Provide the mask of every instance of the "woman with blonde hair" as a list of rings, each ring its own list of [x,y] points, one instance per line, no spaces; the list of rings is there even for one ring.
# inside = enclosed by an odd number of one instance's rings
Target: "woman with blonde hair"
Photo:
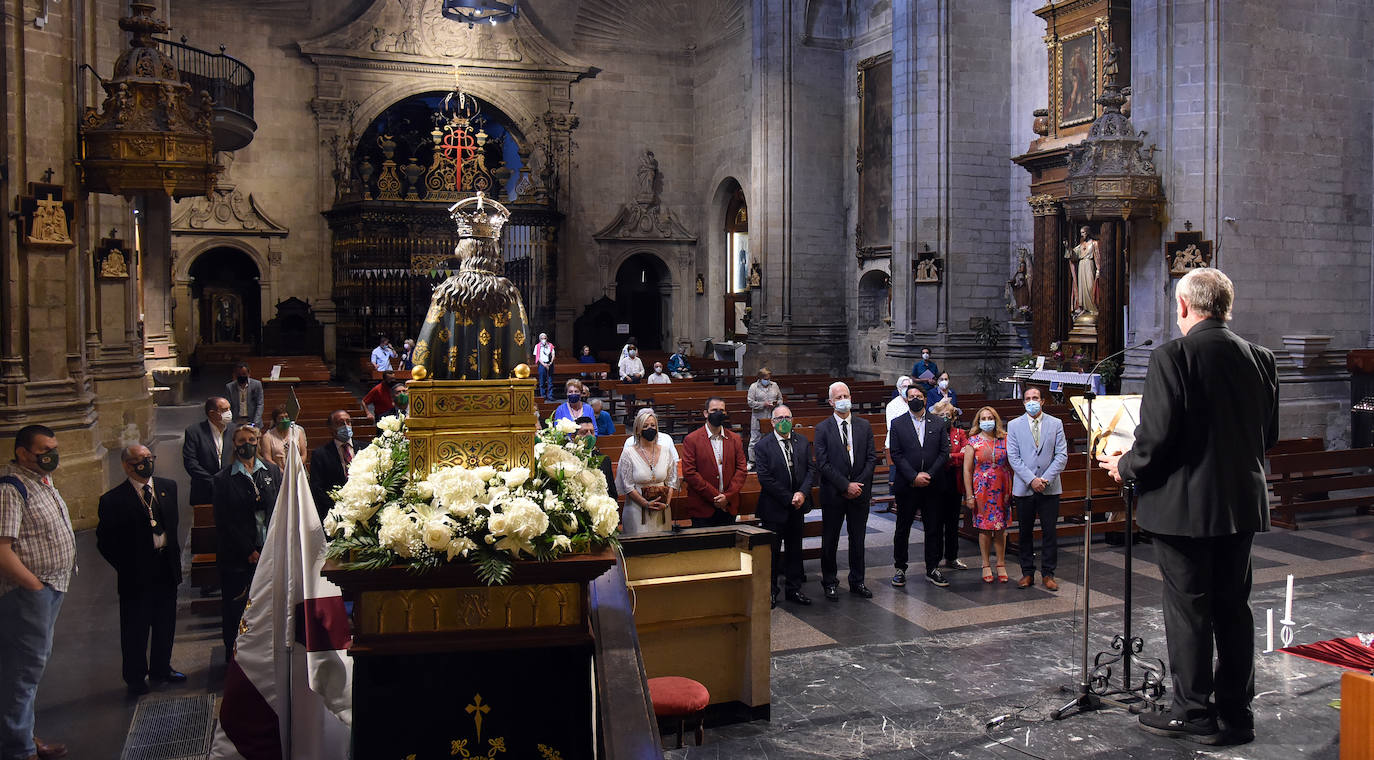
[[[616,469],[616,485],[618,492],[625,497],[622,522],[622,533],[626,535],[670,530],[672,523],[670,505],[673,492],[678,486],[678,455],[670,436],[659,434],[657,416],[651,407],[639,411],[634,420],[630,437],[626,441]]]
[[[1009,580],[1005,565],[1006,530],[1008,522],[1008,507],[1011,497],[1012,474],[1007,457],[1005,428],[999,414],[992,407],[984,406],[975,414],[975,424],[964,455],[964,504],[973,511],[973,527],[979,531],[979,544],[982,560],[982,578],[985,583],[993,583],[993,572],[989,560],[990,548],[995,549],[997,581],[1005,583]]]

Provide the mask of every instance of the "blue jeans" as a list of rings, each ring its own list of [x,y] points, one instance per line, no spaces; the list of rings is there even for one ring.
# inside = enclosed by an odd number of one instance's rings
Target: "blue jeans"
[[[547,400],[552,398],[553,392],[553,376],[552,367],[542,364],[538,364],[538,386],[537,393],[542,396]]]
[[[36,692],[52,647],[53,632],[64,594],[46,585],[39,592],[16,588],[0,596],[0,760],[24,760],[37,753],[33,740]]]

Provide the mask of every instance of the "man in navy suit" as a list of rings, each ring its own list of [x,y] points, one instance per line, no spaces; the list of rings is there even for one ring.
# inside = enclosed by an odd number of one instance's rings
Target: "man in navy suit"
[[[212,397],[206,401],[204,407],[206,419],[192,425],[185,429],[182,452],[184,468],[191,481],[190,486],[189,501],[192,506],[212,504],[213,500],[213,478],[221,470],[229,465],[232,459],[233,446],[230,426],[232,414],[228,400],[221,397]]]
[[[351,417],[347,411],[340,409],[330,413],[329,422],[332,433],[332,439],[316,448],[311,454],[309,470],[309,484],[316,509],[322,521],[334,504],[333,499],[328,495],[330,491],[344,484],[347,480],[349,465],[360,446],[352,438]]]
[[[940,479],[949,456],[949,434],[943,418],[927,412],[925,405],[925,393],[918,383],[906,388],[909,413],[893,419],[889,446],[896,473],[894,484],[897,509],[896,528],[894,534],[894,575],[891,582],[897,588],[905,585],[911,526],[918,510],[923,514],[925,575],[929,583],[946,588],[949,584],[938,568],[942,556],[946,521],[958,518],[940,491]]]
[[[172,683],[185,682],[186,676],[173,669],[170,662],[175,630],[177,588],[182,578],[181,557],[177,538],[178,516],[177,488],[174,480],[153,477],[155,459],[146,447],[137,444],[121,451],[121,462],[127,479],[103,494],[98,503],[97,549],[117,572],[123,678],[132,697],[149,692],[146,679]],[[148,651],[151,633],[151,658]]]
[[[816,428],[816,466],[820,479],[820,492],[823,522],[822,555],[822,581],[826,599],[838,602],[837,552],[841,528],[848,531],[850,593],[872,599],[872,593],[864,583],[864,544],[868,511],[871,501],[872,482],[877,459],[871,425],[864,419],[853,414],[849,387],[840,381],[829,386],[829,402],[835,411],[832,416],[821,421]]]
[[[810,444],[804,436],[793,430],[792,413],[786,405],[778,405],[770,413],[774,432],[757,440],[755,448],[755,469],[761,489],[756,511],[763,527],[776,533],[778,537],[772,546],[772,566],[770,584],[772,606],[776,606],[778,594],[777,576],[781,570],[784,574],[786,600],[808,606],[812,601],[800,590],[804,579],[802,552],[804,516],[810,507],[813,476]]]

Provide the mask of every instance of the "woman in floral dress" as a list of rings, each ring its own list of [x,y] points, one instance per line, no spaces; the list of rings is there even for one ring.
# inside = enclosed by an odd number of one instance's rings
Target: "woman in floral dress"
[[[625,535],[671,530],[670,500],[678,484],[678,456],[671,438],[665,434],[659,434],[656,415],[652,409],[646,407],[636,415],[632,429],[632,434],[626,442],[616,470],[616,489],[625,497],[621,532]]]
[[[964,503],[973,510],[973,525],[979,532],[979,543],[982,559],[982,575],[984,582],[992,583],[993,573],[989,561],[990,548],[996,551],[996,579],[1004,584],[1009,580],[1005,565],[1006,532],[1011,495],[1012,475],[1007,458],[1005,429],[998,413],[990,407],[982,407],[975,416],[976,423],[964,455]]]

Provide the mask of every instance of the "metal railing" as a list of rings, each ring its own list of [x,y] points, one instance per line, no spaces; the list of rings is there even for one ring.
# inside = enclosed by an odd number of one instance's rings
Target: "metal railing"
[[[232,110],[253,119],[254,101],[253,91],[255,75],[251,69],[240,61],[223,53],[212,53],[178,42],[162,39],[157,39],[161,51],[172,59],[178,69],[182,82],[191,86],[193,93],[207,91],[214,100],[215,107]]]

